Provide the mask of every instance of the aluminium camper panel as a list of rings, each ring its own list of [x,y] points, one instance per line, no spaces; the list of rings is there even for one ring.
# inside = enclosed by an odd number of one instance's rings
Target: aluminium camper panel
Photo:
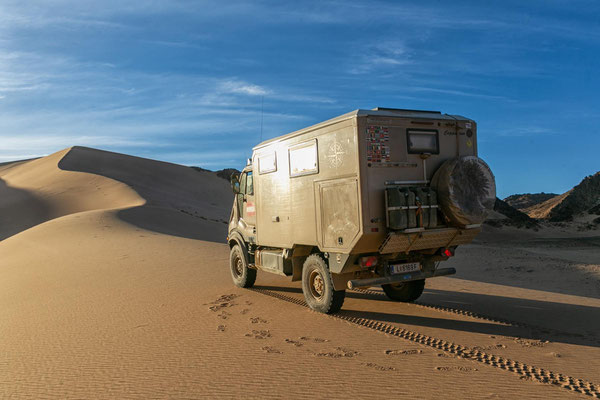
[[[338,179],[353,178],[357,180],[357,166],[356,131],[354,118],[343,118],[332,124],[327,124],[292,135],[288,135],[255,148],[253,159],[253,167],[255,171],[255,191],[257,195],[257,244],[264,246],[290,248],[296,245],[324,246],[324,240],[321,213],[321,196],[318,182],[328,182]],[[315,170],[300,163],[311,156],[313,147],[316,151],[317,161]],[[350,250],[353,238],[342,238],[343,245],[335,246],[336,251]],[[271,167],[272,154],[276,156],[276,168]],[[358,203],[358,192],[355,197],[354,205]],[[332,219],[327,219],[328,224],[332,223]],[[360,226],[360,216],[356,224]],[[265,169],[265,165],[271,166]]]

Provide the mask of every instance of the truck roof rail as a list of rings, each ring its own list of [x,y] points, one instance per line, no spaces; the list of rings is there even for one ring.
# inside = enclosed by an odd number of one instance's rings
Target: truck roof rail
[[[397,112],[395,111],[404,112],[415,112],[424,113],[441,114],[441,112],[439,111],[422,110],[406,109],[389,108],[383,107],[377,107],[372,109],[374,111],[386,111]]]

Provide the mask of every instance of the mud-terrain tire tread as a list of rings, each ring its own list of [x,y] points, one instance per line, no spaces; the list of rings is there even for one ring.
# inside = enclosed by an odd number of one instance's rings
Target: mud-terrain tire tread
[[[253,286],[255,282],[257,274],[257,271],[248,267],[248,263],[240,246],[236,244],[231,248],[230,255],[230,270],[234,284],[239,287],[244,288],[249,288]],[[235,265],[237,261],[236,258],[239,257],[243,265],[242,270],[243,270],[241,276],[238,276],[234,271]]]
[[[406,282],[401,285],[396,287],[390,284],[382,285],[382,288],[388,298],[395,301],[402,302],[412,302],[418,299],[421,295],[424,289],[425,285],[425,279],[421,280]]]
[[[302,276],[302,288],[307,305],[313,310],[319,312],[327,314],[332,314],[338,312],[341,308],[345,299],[345,290],[334,290],[332,279],[326,263],[321,256],[316,253],[307,257],[303,265]],[[317,300],[312,296],[309,286],[309,280],[310,272],[315,269],[318,269],[324,281],[324,287],[325,291],[322,302]]]

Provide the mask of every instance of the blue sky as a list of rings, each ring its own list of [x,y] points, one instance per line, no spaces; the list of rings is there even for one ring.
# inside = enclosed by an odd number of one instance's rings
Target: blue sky
[[[378,1],[175,1],[171,0],[121,1],[22,1],[2,0],[0,7],[0,162],[48,154],[75,144],[212,169],[243,166],[252,146],[260,141],[261,107],[263,111],[263,139],[274,137],[358,108],[386,107],[432,109],[473,118],[478,124],[480,154],[496,173],[499,197],[522,192],[563,192],[600,168],[600,3],[596,1],[506,1],[500,2]]]

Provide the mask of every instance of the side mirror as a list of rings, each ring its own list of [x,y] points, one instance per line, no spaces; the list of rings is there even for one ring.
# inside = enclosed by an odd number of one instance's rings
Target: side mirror
[[[238,194],[240,193],[240,189],[239,176],[237,173],[233,173],[231,176],[230,180],[232,189],[234,194]]]

